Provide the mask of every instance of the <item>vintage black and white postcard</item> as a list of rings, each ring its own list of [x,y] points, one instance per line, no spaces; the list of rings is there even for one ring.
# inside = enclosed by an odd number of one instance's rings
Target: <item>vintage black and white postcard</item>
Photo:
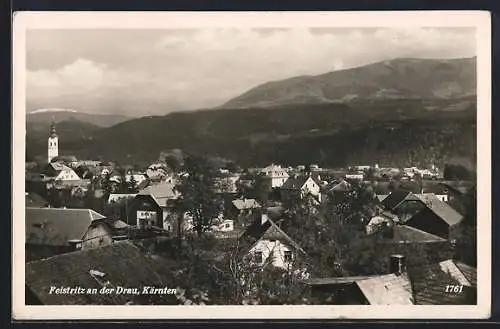
[[[491,53],[490,18],[488,12],[401,12],[23,12],[14,15],[13,204],[13,314],[16,319],[328,319],[488,318],[490,312],[491,278],[491,126]]]

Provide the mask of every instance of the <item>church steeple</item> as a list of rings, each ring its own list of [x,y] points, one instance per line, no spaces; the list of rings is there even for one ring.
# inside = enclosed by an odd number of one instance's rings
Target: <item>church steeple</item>
[[[52,160],[52,159],[58,156],[58,136],[55,128],[55,124],[56,123],[52,122],[51,129],[48,139],[48,162],[49,164]]]
[[[52,122],[51,127],[51,131],[49,135],[49,137],[57,137],[57,134],[55,126],[55,122]]]

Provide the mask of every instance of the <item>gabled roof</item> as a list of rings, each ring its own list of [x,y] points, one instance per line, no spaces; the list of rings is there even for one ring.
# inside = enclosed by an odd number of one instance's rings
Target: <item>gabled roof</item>
[[[460,262],[449,259],[438,263],[443,271],[451,276],[461,284],[466,286],[473,287],[477,287],[477,270],[473,267]]]
[[[62,163],[56,162],[53,162],[49,163],[49,165],[54,171],[59,172],[65,170],[72,170],[71,168]]]
[[[370,278],[364,280],[356,281],[357,285],[365,297],[368,301],[370,305],[413,305],[413,294],[411,282],[406,274],[397,275],[395,274],[387,274],[385,275],[381,275]]]
[[[53,158],[51,162],[55,162],[59,161],[64,162],[75,162],[79,160],[74,156],[72,155],[60,155],[58,156]]]
[[[104,218],[102,219],[98,219],[93,221],[89,226],[90,227],[94,227],[99,225],[103,225],[108,231],[111,235],[124,235],[128,233],[128,230],[131,226],[121,220],[108,218]]]
[[[252,209],[259,208],[261,207],[259,203],[254,199],[235,199],[237,200],[233,200],[232,203],[235,207],[236,209],[241,210]]]
[[[404,191],[398,190],[400,191],[395,191],[388,195],[382,202],[382,203],[387,209],[392,210],[394,209],[410,195],[410,191]]]
[[[98,290],[106,285],[114,288],[118,286],[129,287],[136,287],[142,290],[142,286],[167,287],[175,288],[176,284],[172,278],[173,264],[157,257],[149,256],[137,246],[127,240],[106,246],[68,253],[33,262],[26,263],[25,280],[26,287],[45,305],[122,305],[133,299],[132,295],[108,294],[61,294],[49,293],[51,286],[94,288]]]
[[[26,243],[29,244],[63,246],[67,245],[69,240],[81,239],[87,230],[92,221],[106,217],[90,209],[74,209],[52,208],[40,208],[26,207],[25,221]]]
[[[329,192],[332,191],[348,191],[351,189],[351,185],[348,181],[344,180],[339,180],[341,181],[336,181],[329,183],[326,187],[325,185],[324,189]]]
[[[449,225],[452,226],[460,223],[463,218],[463,216],[456,211],[450,206],[446,203],[438,199],[434,194],[430,193],[431,194],[419,194],[415,196],[424,203],[427,207],[432,212],[443,220]]]
[[[379,202],[381,202],[388,197],[388,194],[377,194],[376,197]]]
[[[176,184],[165,182],[161,182],[153,185],[150,185],[139,192],[140,195],[151,195],[155,199],[159,206],[166,207],[168,200],[176,199],[179,197],[179,193],[175,190]]]
[[[304,250],[292,239],[273,221],[268,218],[262,225],[260,221],[256,221],[247,227],[247,229],[241,234],[240,239],[241,245],[245,247],[246,251],[250,250],[259,240],[279,240],[293,247],[304,254],[306,254]]]
[[[316,180],[309,176],[297,176],[299,177],[291,178],[287,179],[281,188],[284,189],[301,189],[306,183],[310,178],[315,184],[319,185],[316,181]]]

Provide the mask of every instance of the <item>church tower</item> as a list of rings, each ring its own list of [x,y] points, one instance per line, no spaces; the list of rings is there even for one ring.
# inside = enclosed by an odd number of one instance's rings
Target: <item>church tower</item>
[[[58,136],[56,132],[55,125],[55,123],[52,123],[51,130],[48,140],[48,163],[50,163],[53,158],[58,156]]]

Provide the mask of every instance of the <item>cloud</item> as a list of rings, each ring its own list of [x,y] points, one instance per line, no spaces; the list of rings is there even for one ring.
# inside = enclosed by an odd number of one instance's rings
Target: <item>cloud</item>
[[[216,106],[261,83],[301,75],[314,75],[398,57],[454,58],[475,56],[474,29],[426,28],[407,30],[381,29],[232,29],[168,30],[84,30],[30,31],[28,35],[27,52],[28,76],[27,86],[28,104],[33,107],[68,107],[90,111],[122,112],[139,115]]]

